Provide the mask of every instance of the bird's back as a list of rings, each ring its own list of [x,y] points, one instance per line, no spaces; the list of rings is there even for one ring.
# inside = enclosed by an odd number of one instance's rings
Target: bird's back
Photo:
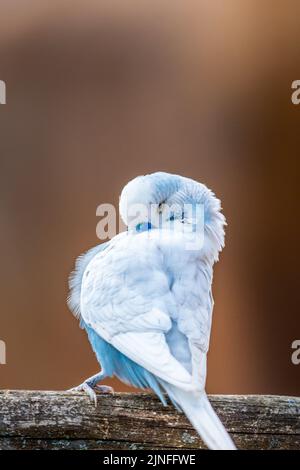
[[[153,230],[149,232],[137,233],[124,233],[114,238],[106,249],[97,250],[93,253],[89,252],[89,259],[85,259],[77,275],[81,277],[80,309],[86,319],[89,318],[93,321],[99,321],[106,330],[118,333],[139,328],[139,324],[147,319],[149,328],[159,319],[160,325],[165,332],[167,342],[174,356],[190,371],[191,367],[189,346],[187,338],[191,339],[205,352],[207,351],[210,331],[212,307],[211,294],[211,267],[201,259],[201,253],[185,249],[186,237],[172,231]],[[120,306],[116,313],[115,304]]]

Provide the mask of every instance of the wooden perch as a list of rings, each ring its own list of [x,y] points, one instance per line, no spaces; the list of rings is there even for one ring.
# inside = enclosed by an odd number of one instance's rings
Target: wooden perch
[[[184,416],[176,411],[173,406],[163,407],[155,396],[148,394],[131,394],[117,393],[113,395],[98,395],[97,409],[83,393],[76,392],[0,391],[0,449],[93,449],[118,450],[143,449],[197,449],[204,448],[202,441]],[[227,428],[239,449],[300,449],[300,398],[275,396],[219,396],[210,396],[212,404]]]

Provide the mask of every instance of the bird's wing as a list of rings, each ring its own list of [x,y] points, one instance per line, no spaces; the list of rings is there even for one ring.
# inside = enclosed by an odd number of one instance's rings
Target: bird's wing
[[[204,388],[206,380],[206,357],[209,346],[212,320],[213,304],[213,299],[211,291],[212,275],[212,269],[204,261],[195,265],[187,266],[183,276],[178,277],[173,286],[174,294],[179,304],[177,324],[178,329],[188,340],[189,348],[191,356],[193,378],[200,388]]]
[[[165,381],[186,390],[193,389],[192,377],[188,372],[172,354],[166,341],[165,333],[171,329],[171,321],[168,308],[171,308],[172,302],[168,279],[163,267],[163,258],[158,246],[153,240],[147,240],[147,234],[131,235],[123,234],[111,242],[108,248],[95,256],[86,268],[83,278],[81,300],[81,311],[84,321],[102,337],[130,359]]]
[[[80,319],[81,315],[80,308],[81,288],[83,276],[85,270],[87,266],[94,256],[101,251],[107,248],[109,241],[98,245],[90,249],[86,252],[81,255],[77,258],[74,271],[70,274],[69,281],[69,287],[68,304],[70,309],[76,317]]]

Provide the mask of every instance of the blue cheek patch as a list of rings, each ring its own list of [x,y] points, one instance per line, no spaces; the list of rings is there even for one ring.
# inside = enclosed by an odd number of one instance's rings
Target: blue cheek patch
[[[145,222],[143,223],[139,223],[136,227],[136,231],[139,232],[147,231],[151,230],[152,226],[150,222]]]

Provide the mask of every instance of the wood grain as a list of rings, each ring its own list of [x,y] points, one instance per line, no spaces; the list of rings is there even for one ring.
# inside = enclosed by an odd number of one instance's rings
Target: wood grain
[[[183,414],[178,413],[173,406],[164,407],[155,396],[145,393],[130,394],[118,393],[111,395],[99,394],[97,408],[84,393],[76,392],[32,391],[0,391],[0,449],[104,449],[108,450],[153,449],[200,449],[205,447],[200,438]],[[300,449],[300,398],[294,397],[248,395],[215,395],[210,397],[211,402],[239,449]]]

